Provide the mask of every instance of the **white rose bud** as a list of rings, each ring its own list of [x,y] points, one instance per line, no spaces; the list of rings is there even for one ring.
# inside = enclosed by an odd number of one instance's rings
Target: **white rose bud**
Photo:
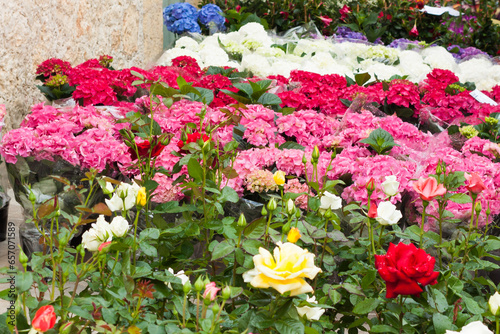
[[[123,210],[123,199],[121,198],[115,193],[112,197],[111,199],[105,199],[105,202],[109,209],[113,212]]]
[[[92,252],[97,251],[101,243],[97,238],[95,231],[92,227],[90,230],[84,232],[82,236],[82,243],[84,247],[85,248]]]
[[[489,298],[489,302],[488,300],[490,310],[493,315],[499,315],[500,298],[500,294],[497,292],[496,292]]]
[[[330,209],[333,210],[340,209],[342,206],[342,200],[340,197],[333,194],[327,191],[325,191],[323,195],[320,200],[321,200],[320,210],[325,210]]]
[[[446,330],[445,334],[493,334],[493,332],[488,329],[489,328],[479,321],[474,321],[463,327],[461,331],[459,332],[456,331]]]
[[[394,196],[398,193],[399,183],[395,175],[390,175],[392,176],[386,176],[384,181],[381,185],[385,194],[388,196]]]
[[[287,202],[286,209],[288,214],[290,215],[294,214],[294,213],[296,209],[294,202],[292,199],[289,199]]]
[[[314,320],[318,321],[321,316],[325,311],[326,310],[319,307],[314,307],[305,306],[301,307],[297,307],[297,311],[300,317],[302,317],[305,315],[308,320]],[[307,297],[306,301],[310,303],[311,304],[317,304],[317,302],[315,296],[311,297]]]
[[[112,234],[110,226],[110,224],[105,220],[104,215],[100,215],[97,219],[96,221],[97,222],[92,224],[92,226],[91,230],[94,228],[97,239],[103,242],[111,241],[112,239]]]
[[[382,225],[393,225],[397,223],[402,217],[402,215],[400,211],[396,209],[396,206],[390,202],[388,201],[384,201],[386,202],[381,202],[377,208],[377,216],[375,219]]]
[[[121,216],[114,217],[110,225],[110,229],[112,233],[115,237],[122,237],[126,235],[128,231],[129,227],[129,223],[128,222],[125,218]]]

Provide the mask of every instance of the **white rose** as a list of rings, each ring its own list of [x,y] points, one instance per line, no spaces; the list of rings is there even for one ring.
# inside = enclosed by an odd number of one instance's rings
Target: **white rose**
[[[189,278],[186,274],[185,276],[185,272],[182,270],[176,273],[173,272],[175,271],[171,268],[168,268],[168,271],[181,280],[183,287],[185,283],[189,281]],[[170,282],[166,282],[166,284],[171,290],[172,288],[171,284]]]
[[[105,202],[109,209],[114,212],[117,211],[123,210],[123,200],[115,193],[112,197],[111,199],[105,199]]]
[[[446,330],[445,334],[493,334],[493,332],[488,329],[489,328],[479,321],[475,321],[468,324],[468,325],[464,326],[460,332],[448,330]]]
[[[327,191],[326,190],[321,198],[321,202],[320,209],[325,210],[329,209],[333,210],[340,209],[342,206],[342,200],[340,197],[333,194]]]
[[[390,202],[388,201],[384,201],[386,202],[381,202],[377,208],[377,215],[376,220],[382,225],[393,225],[397,223],[402,217],[402,215],[400,211],[396,209],[396,206]]]
[[[116,188],[115,193],[119,198],[123,199],[123,209],[128,210],[129,210],[135,206],[137,194],[140,188],[140,187],[137,183],[133,182],[132,184],[122,183]]]
[[[388,196],[394,196],[398,193],[399,183],[395,175],[390,175],[392,176],[386,176],[384,181],[381,185],[385,194]]]
[[[317,321],[325,311],[326,310],[319,307],[314,307],[304,306],[302,307],[297,307],[297,311],[300,317],[302,317],[305,315],[308,320],[315,320]],[[306,301],[310,303],[311,304],[317,304],[317,302],[315,296],[311,297],[307,297]]]
[[[115,237],[122,237],[126,235],[128,231],[129,227],[129,223],[128,222],[125,218],[121,216],[116,216],[118,217],[114,217],[110,225],[110,229],[112,233]]]
[[[490,297],[488,302],[490,310],[493,315],[497,315],[499,309],[500,303],[500,295],[498,292],[494,292],[496,293]]]
[[[82,243],[84,247],[85,248],[92,252],[97,251],[101,243],[97,238],[95,230],[92,228],[89,230],[84,232],[82,236]]]
[[[102,242],[111,241],[112,239],[112,234],[110,226],[110,224],[105,220],[104,215],[100,215],[97,219],[96,221],[97,222],[92,224],[92,228],[90,230],[94,229],[96,238]]]

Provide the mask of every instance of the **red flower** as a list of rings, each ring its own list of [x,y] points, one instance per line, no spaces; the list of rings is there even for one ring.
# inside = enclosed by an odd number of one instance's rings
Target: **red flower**
[[[379,19],[384,17],[384,15],[383,11],[381,11],[378,16]]]
[[[370,178],[370,179],[366,185],[366,189],[370,192],[373,192],[375,189],[375,181],[372,176],[372,178]]]
[[[344,5],[339,11],[339,12],[341,15],[341,20],[345,21],[345,20],[347,17],[350,12],[351,14],[351,8],[346,5]]]
[[[419,194],[421,199],[427,201],[431,201],[434,197],[438,196],[442,196],[446,194],[447,190],[442,184],[438,184],[437,180],[432,177],[425,179],[421,176],[417,182],[413,182],[413,187],[415,191]]]
[[[238,13],[240,12],[241,8],[241,6],[239,5],[237,5],[236,8],[235,8]]]
[[[135,160],[139,158],[139,157],[144,158],[148,157],[151,146],[150,142],[148,140],[144,140],[144,141],[140,143],[136,143],[137,149],[137,153],[139,154],[136,154],[136,152],[133,148],[129,148],[129,152],[131,155],[133,160]],[[166,146],[159,142],[152,148],[151,153],[151,158],[156,157],[161,154],[161,153],[165,147]]]
[[[328,27],[333,20],[333,19],[325,15],[326,16],[319,16],[319,18],[323,23],[325,27]]]
[[[185,143],[181,139],[177,144],[177,146],[181,149],[182,149],[184,145],[194,142],[196,142],[200,139],[203,139],[204,142],[208,141],[210,138],[205,134],[202,135],[198,132],[196,132],[192,134],[187,134],[187,138]]]
[[[280,13],[283,17],[286,21],[287,20],[289,16],[289,13],[285,11],[281,11]]]
[[[372,201],[368,212],[368,217],[371,218],[376,218],[377,216],[377,205],[373,202]]]
[[[56,320],[56,316],[53,305],[46,305],[38,309],[33,319],[32,324],[32,328],[39,332],[45,332],[54,327]]]
[[[466,185],[467,190],[472,194],[476,195],[480,193],[487,188],[485,186],[480,176],[476,173],[474,172],[470,174],[466,173],[465,172],[465,177],[468,182],[468,185]]]
[[[439,272],[434,271],[435,258],[426,253],[423,249],[419,249],[413,244],[408,245],[401,242],[397,245],[391,243],[386,255],[375,255],[375,265],[380,275],[386,283],[386,298],[395,298],[399,295],[415,295],[418,297],[423,290],[422,287],[430,284],[432,285],[437,284],[437,279]]]
[[[415,21],[414,27],[410,30],[409,35],[410,33],[410,36],[416,37],[420,34],[419,33],[416,26],[416,22]]]

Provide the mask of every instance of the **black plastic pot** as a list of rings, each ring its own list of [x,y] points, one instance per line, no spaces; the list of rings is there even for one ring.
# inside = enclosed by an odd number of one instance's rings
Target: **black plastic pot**
[[[0,200],[1,204],[0,211],[0,241],[2,241],[6,240],[7,231],[8,219],[8,212],[9,208],[10,198],[6,193],[0,192]]]

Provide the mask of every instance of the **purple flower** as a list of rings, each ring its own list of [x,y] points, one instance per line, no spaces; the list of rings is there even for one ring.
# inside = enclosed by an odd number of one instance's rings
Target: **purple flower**
[[[413,47],[413,48],[419,46],[419,42],[418,41],[414,41],[407,39],[403,38],[399,38],[392,41],[389,45],[389,47],[395,48],[399,48],[403,50],[406,50]]]
[[[353,31],[349,28],[345,26],[339,26],[335,35],[335,38],[352,39],[360,40],[364,41],[368,41],[367,37],[362,34],[362,33]]]
[[[451,45],[447,47],[447,50],[452,53],[453,57],[456,59],[461,60],[473,57],[477,55],[484,55],[489,57],[489,55],[485,52],[481,51],[481,50],[474,47],[461,48],[460,46],[456,45]]]

